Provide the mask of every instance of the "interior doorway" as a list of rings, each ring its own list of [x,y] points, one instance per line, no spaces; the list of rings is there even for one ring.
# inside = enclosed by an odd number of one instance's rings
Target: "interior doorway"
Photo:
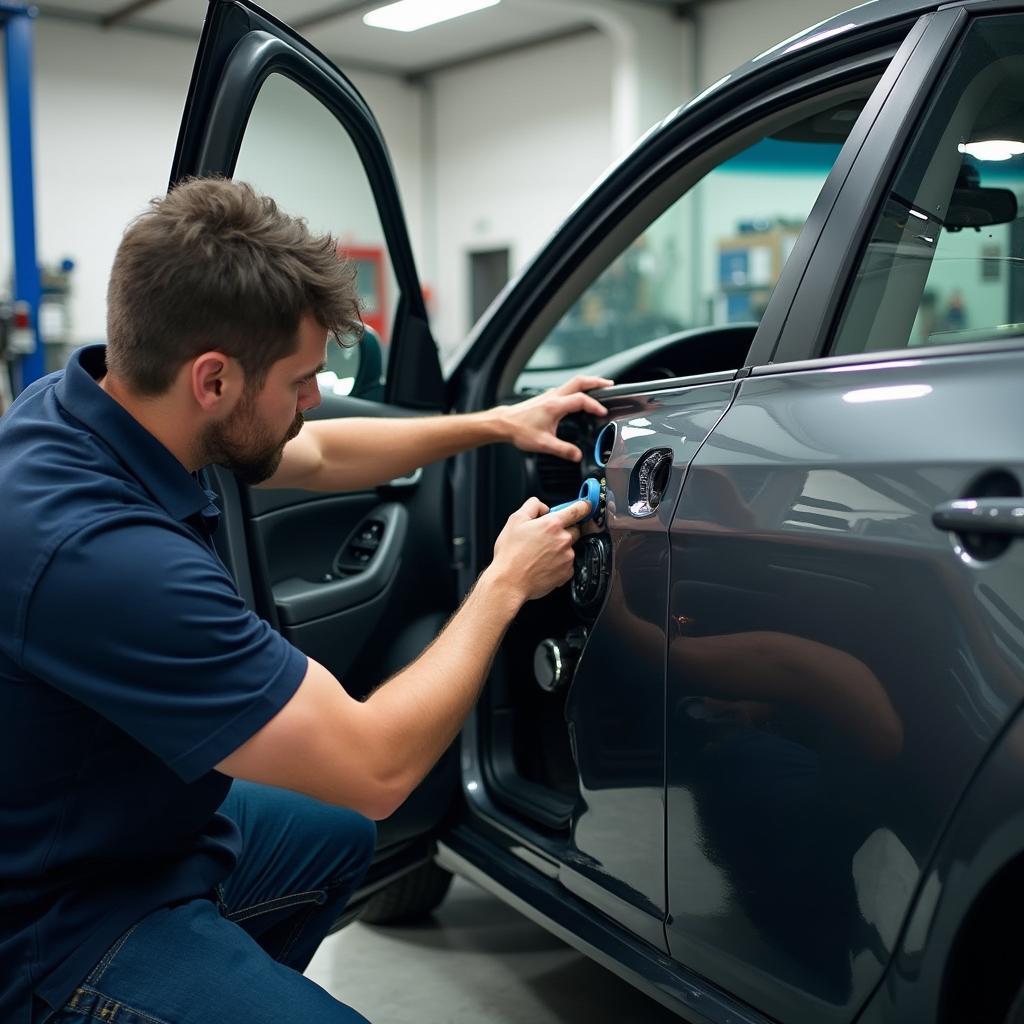
[[[502,248],[469,252],[470,290],[470,324],[475,323],[509,280],[510,249]]]

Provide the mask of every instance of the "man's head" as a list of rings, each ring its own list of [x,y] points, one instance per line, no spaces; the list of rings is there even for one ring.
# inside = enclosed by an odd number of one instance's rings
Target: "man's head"
[[[110,376],[138,399],[157,398],[181,387],[195,400],[198,421],[194,444],[199,460],[227,465],[252,483],[273,474],[285,443],[302,425],[302,412],[319,402],[314,375],[323,360],[326,336],[351,337],[361,330],[353,266],[338,258],[332,237],[312,235],[304,221],[283,213],[271,198],[257,195],[250,186],[223,179],[192,179],[179,184],[165,197],[156,200],[127,229],[117,252],[109,284],[107,365]]]

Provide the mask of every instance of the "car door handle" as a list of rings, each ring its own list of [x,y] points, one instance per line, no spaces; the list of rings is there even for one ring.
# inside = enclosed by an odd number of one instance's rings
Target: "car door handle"
[[[1024,536],[1024,497],[992,497],[994,498],[960,499],[944,503],[935,508],[932,515],[932,524],[939,529],[957,533],[982,533]]]

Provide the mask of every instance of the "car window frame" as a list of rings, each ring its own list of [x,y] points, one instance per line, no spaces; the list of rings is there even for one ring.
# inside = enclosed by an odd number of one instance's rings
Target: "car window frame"
[[[801,278],[794,285],[792,298],[771,357],[750,368],[749,374],[758,376],[802,370],[952,355],[1013,347],[1014,339],[975,343],[920,346],[836,355],[827,354],[879,214],[930,103],[976,13],[991,14],[1021,11],[1024,7],[1018,0],[1012,3],[952,4],[921,17],[913,49],[865,138],[841,190],[824,223],[814,251],[808,255]]]
[[[688,180],[643,223],[655,219],[720,160],[707,158],[753,124],[832,87],[877,73],[881,76],[831,170],[787,262],[743,365],[728,375],[746,376],[752,367],[768,360],[775,346],[777,330],[785,315],[770,319],[774,304],[788,304],[792,296],[780,292],[790,267],[804,250],[811,251],[866,132],[862,125],[877,115],[879,90],[885,93],[912,48],[906,44],[919,29],[918,16],[884,26],[885,39],[877,34],[843,43],[856,46],[855,51],[819,56],[814,65],[739,102],[728,86],[713,98],[720,112],[714,117],[701,105],[666,118],[667,131],[659,146],[639,147],[597,185],[536,257],[508,287],[492,316],[481,321],[454,363],[445,368],[450,381],[469,369],[472,386],[457,397],[457,408],[470,408],[512,396],[512,385],[526,361],[557,321],[549,311],[563,307],[560,298],[567,290],[581,291],[577,277],[582,271],[590,282],[598,272],[587,270],[590,260],[653,195],[684,174]],[[631,391],[643,390],[647,382],[628,385]],[[685,173],[691,168],[702,168],[697,176]],[[749,89],[752,83],[742,79],[737,85]]]
[[[370,107],[343,71],[284,23],[246,1],[212,0],[193,70],[171,169],[169,189],[189,175],[221,174],[232,177],[253,108],[266,80],[275,73],[291,81],[332,116],[353,146],[374,202],[399,295],[391,322],[390,351],[384,387],[384,403],[415,409],[440,410],[446,407],[439,355],[431,333],[428,315],[392,161],[385,138]]]

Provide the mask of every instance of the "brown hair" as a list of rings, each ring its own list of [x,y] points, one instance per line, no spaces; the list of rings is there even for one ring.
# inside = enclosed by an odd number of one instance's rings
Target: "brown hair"
[[[216,350],[238,359],[246,375],[247,387],[260,387],[271,365],[297,350],[299,320],[308,313],[339,340],[359,336],[362,330],[353,263],[338,256],[333,237],[312,234],[304,220],[285,214],[270,197],[258,195],[250,185],[221,178],[192,179],[181,182],[166,196],[151,200],[150,207],[127,227],[116,255],[108,287],[107,369],[139,394],[156,395],[166,392],[182,365],[205,351]]]

